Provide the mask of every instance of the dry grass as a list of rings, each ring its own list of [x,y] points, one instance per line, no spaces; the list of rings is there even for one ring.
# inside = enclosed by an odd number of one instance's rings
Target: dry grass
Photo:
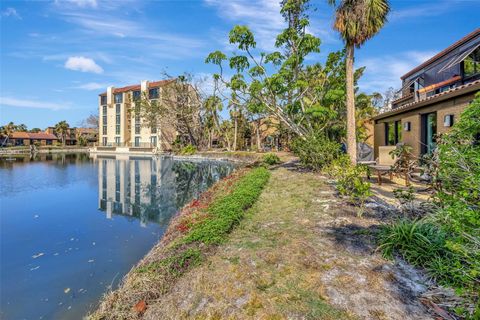
[[[374,248],[368,228],[378,222],[373,217],[357,218],[355,209],[344,205],[334,197],[334,193],[320,176],[310,173],[301,173],[283,168],[277,168],[259,200],[249,211],[248,216],[232,234],[228,243],[222,246],[200,266],[187,272],[156,304],[149,306],[144,319],[358,319],[430,319],[421,305],[396,286],[398,279],[394,276],[395,268],[373,252]],[[360,229],[352,229],[350,225],[358,225]]]
[[[410,288],[416,283],[409,283],[405,270],[400,270],[374,252],[372,231],[379,222],[373,213],[366,213],[363,218],[357,218],[356,209],[343,203],[335,197],[335,193],[323,177],[309,172],[301,172],[292,166],[275,169],[259,200],[247,213],[247,217],[231,234],[228,242],[207,253],[201,265],[191,269],[173,281],[162,278],[166,273],[147,275],[130,272],[120,290],[108,294],[93,319],[233,319],[399,319],[431,319],[414,295],[418,292]],[[139,265],[157,261],[164,247],[177,238],[187,217],[201,218],[202,212],[196,211],[173,222],[165,239]],[[132,306],[145,296],[150,300],[144,314],[132,313]]]

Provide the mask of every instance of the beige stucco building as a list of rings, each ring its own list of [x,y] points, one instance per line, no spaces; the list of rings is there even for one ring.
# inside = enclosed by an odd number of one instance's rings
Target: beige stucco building
[[[99,104],[99,144],[98,151],[103,148],[106,150],[118,148],[153,149],[164,151],[170,150],[177,134],[171,120],[161,121],[157,127],[150,127],[138,113],[133,112],[135,105],[135,100],[141,97],[147,97],[152,101],[156,100],[159,102],[164,98],[163,94],[166,87],[173,84],[176,80],[164,80],[151,82],[144,80],[139,84],[118,88],[112,87],[108,87],[106,92],[100,94],[98,102]]]
[[[435,147],[435,142],[438,136],[448,131],[480,90],[480,29],[477,29],[401,77],[402,81],[402,97],[394,101],[391,110],[374,117],[374,140],[375,158],[379,153],[379,146],[394,146],[399,143],[403,143],[412,147],[413,155],[418,157],[431,152]]]

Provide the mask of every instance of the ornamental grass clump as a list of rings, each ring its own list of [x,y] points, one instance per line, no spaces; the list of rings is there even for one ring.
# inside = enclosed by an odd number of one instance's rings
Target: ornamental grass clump
[[[264,163],[270,166],[278,164],[282,163],[281,162],[280,158],[276,154],[272,153],[268,153],[264,155],[262,159],[263,163]]]

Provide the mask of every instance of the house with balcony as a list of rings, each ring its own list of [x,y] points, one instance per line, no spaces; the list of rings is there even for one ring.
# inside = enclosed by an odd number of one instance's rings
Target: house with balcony
[[[412,147],[412,152],[417,157],[431,152],[435,147],[436,137],[449,130],[480,89],[480,28],[475,30],[426,61],[408,72],[401,77],[402,82],[401,97],[393,102],[391,110],[380,114],[373,118],[374,122],[374,141],[375,157],[379,156],[379,149],[384,149],[388,146],[393,147],[399,143],[404,143]]]

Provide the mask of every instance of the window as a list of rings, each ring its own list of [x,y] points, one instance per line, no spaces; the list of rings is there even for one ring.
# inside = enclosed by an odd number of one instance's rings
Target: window
[[[107,106],[105,105],[103,105],[102,109],[104,110],[102,110],[103,112],[102,111],[103,115],[106,115],[107,113]]]
[[[120,104],[116,104],[116,114],[120,114],[121,112],[121,105]]]
[[[133,91],[132,95],[133,99],[133,101],[139,100],[141,96],[141,91],[139,90],[135,90],[137,91]]]
[[[114,103],[122,103],[123,101],[123,95],[122,93],[118,93],[114,95]]]
[[[117,114],[116,117],[116,124],[119,125],[120,125],[120,121],[121,117],[120,114]]]
[[[101,105],[106,105],[107,103],[107,97],[106,95],[102,95],[101,98]],[[106,106],[105,107],[106,109]]]
[[[464,74],[465,77],[469,77],[474,76],[478,74],[480,74],[480,47],[479,47],[471,53],[463,62]]]
[[[115,137],[115,143],[116,145],[120,145],[120,137]]]
[[[152,136],[150,139],[151,141],[151,145],[156,146],[157,146],[157,138],[156,136]]]
[[[156,127],[152,127],[151,130],[152,135],[153,133],[157,133],[157,128]]]
[[[103,125],[106,125],[107,123],[107,115],[103,115],[102,118]]]
[[[135,126],[135,134],[140,134],[140,130],[141,130],[140,124],[136,123]]]
[[[149,99],[157,99],[159,96],[159,89],[157,88],[153,88],[149,90]]]
[[[116,133],[116,135],[120,135],[120,125],[116,125],[115,135]]]
[[[102,129],[103,136],[104,135],[108,134],[107,133],[107,127],[105,124]]]
[[[103,142],[103,146],[107,146],[107,137],[103,137],[102,142]],[[105,184],[106,186],[106,183]]]
[[[393,121],[391,122],[385,123],[385,129],[386,129],[385,133],[386,141],[385,145],[395,145],[402,141],[402,130],[401,121]]]
[[[134,144],[135,147],[139,147],[140,145],[140,137],[135,137]]]

